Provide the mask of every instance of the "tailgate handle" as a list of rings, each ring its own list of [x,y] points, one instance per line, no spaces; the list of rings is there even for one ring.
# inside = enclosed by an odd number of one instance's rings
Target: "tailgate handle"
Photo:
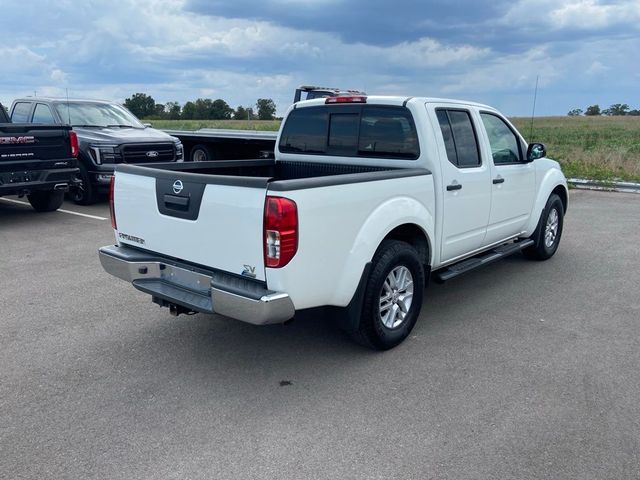
[[[164,201],[166,208],[178,210],[187,210],[189,205],[189,197],[177,196],[168,194],[164,194]]]

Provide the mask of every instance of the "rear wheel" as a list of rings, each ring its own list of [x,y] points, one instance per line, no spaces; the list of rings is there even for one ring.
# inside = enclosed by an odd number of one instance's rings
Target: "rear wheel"
[[[68,196],[75,203],[81,205],[89,205],[95,203],[97,199],[97,193],[95,187],[91,182],[90,177],[85,166],[81,163],[78,165],[79,171],[76,177],[77,182],[75,186],[70,189]]]
[[[199,144],[192,147],[190,157],[191,161],[196,162],[200,162],[207,161],[216,160],[219,156],[217,152],[213,147],[203,144]]]
[[[62,205],[64,198],[64,191],[38,191],[32,193],[27,196],[29,202],[36,212],[49,212],[57,210]]]
[[[564,209],[562,201],[558,195],[552,194],[549,198],[542,213],[535,231],[530,238],[535,241],[534,245],[523,250],[524,254],[528,257],[537,260],[545,260],[550,258],[554,255],[558,248],[563,228]]]
[[[424,270],[416,251],[412,246],[404,242],[395,240],[385,240],[375,254],[371,271],[366,287],[362,311],[358,328],[352,335],[357,342],[374,349],[385,350],[395,347],[407,337],[415,325],[421,308],[424,286]]]

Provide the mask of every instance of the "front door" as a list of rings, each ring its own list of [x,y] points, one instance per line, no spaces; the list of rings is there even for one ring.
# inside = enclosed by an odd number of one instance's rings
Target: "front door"
[[[481,112],[480,115],[487,141],[483,142],[490,147],[491,151],[485,152],[487,157],[492,158],[491,173],[491,186],[492,190],[491,211],[486,237],[484,244],[492,244],[516,235],[522,232],[529,220],[535,197],[535,170],[533,164],[525,161],[525,154],[523,142],[520,137],[505,120],[495,113]]]
[[[443,210],[441,252],[441,263],[449,262],[480,248],[484,239],[490,212],[491,183],[490,178],[490,166],[483,162],[472,111],[454,106],[442,106],[435,109],[439,127],[435,133],[440,152],[441,177],[443,197]]]

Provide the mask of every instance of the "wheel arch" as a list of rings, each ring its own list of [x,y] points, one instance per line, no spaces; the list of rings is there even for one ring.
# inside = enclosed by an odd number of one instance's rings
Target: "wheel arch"
[[[561,199],[565,213],[568,207],[568,189],[565,177],[559,168],[552,168],[547,171],[541,180],[537,190],[537,193],[530,219],[523,236],[528,236],[533,234],[538,224],[540,217],[549,197],[554,193],[558,195]]]
[[[551,194],[557,194],[560,198],[562,202],[563,206],[563,211],[565,214],[568,208],[568,192],[564,185],[558,185],[552,190]]]
[[[432,262],[432,258],[431,254],[432,250],[432,246],[429,238],[425,231],[421,227],[414,223],[405,223],[394,228],[383,238],[378,247],[379,248],[385,240],[399,240],[408,243],[416,250],[421,261],[425,266],[429,267]]]

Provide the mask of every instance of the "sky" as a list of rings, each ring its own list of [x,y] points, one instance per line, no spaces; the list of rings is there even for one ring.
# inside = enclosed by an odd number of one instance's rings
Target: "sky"
[[[257,98],[273,98],[281,115],[288,108],[297,85],[310,84],[363,90],[370,94],[442,97],[471,100],[489,104],[512,116],[531,116],[536,78],[540,77],[535,115],[563,115],[572,109],[597,104],[604,108],[614,103],[628,103],[633,109],[640,107],[640,0],[518,0],[485,2],[474,0],[258,0],[3,0],[0,9],[0,102],[7,106],[18,96],[30,95],[84,97],[122,101],[136,92],[148,93],[159,103],[203,98],[222,98],[233,107],[254,105]]]

